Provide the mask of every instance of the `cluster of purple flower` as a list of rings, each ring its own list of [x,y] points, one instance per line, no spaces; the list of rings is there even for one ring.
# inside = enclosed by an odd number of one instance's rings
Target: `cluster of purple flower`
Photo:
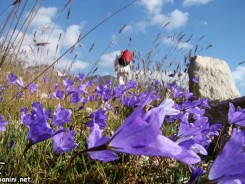
[[[139,105],[130,116],[126,118],[122,124],[115,132],[112,136],[102,136],[103,132],[103,128],[107,125],[102,126],[94,122],[92,127],[90,126],[91,132],[88,141],[88,150],[91,158],[105,162],[109,162],[118,159],[116,152],[138,155],[159,156],[174,158],[188,164],[194,169],[191,178],[190,183],[195,183],[204,172],[203,170],[193,165],[202,161],[198,154],[208,155],[206,150],[214,137],[219,135],[219,130],[223,127],[219,124],[210,125],[207,117],[204,116],[205,108],[209,108],[208,99],[202,99],[194,100],[194,95],[187,90],[185,93],[175,85],[168,86],[172,90],[174,99],[182,102],[174,105],[173,100],[167,99],[157,107],[153,108],[145,114],[143,110],[146,104],[148,104],[154,99],[151,93],[138,100],[134,92],[128,99],[128,106]],[[209,180],[213,183],[243,183],[245,178],[245,171],[244,167],[245,161],[244,147],[245,135],[245,131],[235,127],[230,140],[225,146],[221,153],[215,161],[209,173]],[[235,124],[244,127],[245,123],[245,109],[236,110],[231,102],[228,116],[231,124]],[[163,135],[161,129],[164,119],[170,122],[178,120],[180,123],[178,134],[169,139]]]
[[[143,110],[146,104],[152,102],[152,95],[150,92],[140,103],[131,115],[125,119],[121,126],[117,129],[112,137],[102,136],[103,129],[99,129],[99,125],[95,124],[91,129],[91,133],[88,140],[88,148],[90,157],[94,159],[100,160],[106,162],[114,160],[118,158],[115,151],[130,154],[138,155],[159,156],[169,157],[177,159],[184,162],[188,164],[192,164],[200,162],[200,157],[194,152],[183,147],[179,145],[175,142],[168,138],[162,135],[161,128],[166,115],[174,115],[179,114],[179,111],[173,108],[174,103],[171,99],[167,99],[157,107],[153,108],[144,114]]]
[[[178,115],[170,117],[168,120],[171,121],[176,120],[180,121],[179,131],[177,135],[173,137],[179,145],[181,145],[195,152],[203,155],[207,155],[206,149],[209,145],[211,143],[212,139],[215,135],[217,136],[219,135],[218,131],[223,127],[219,124],[210,125],[208,118],[204,116],[205,112],[205,108],[210,108],[208,104],[207,99],[201,99],[195,100],[194,95],[187,90],[186,90],[185,94],[182,89],[179,89],[175,84],[171,84],[167,87],[173,91],[173,98],[181,102],[173,106],[180,111]]]
[[[52,126],[57,127],[55,131],[49,124],[48,121],[51,120],[51,112],[44,109],[40,103],[35,101],[32,105],[33,109],[29,115],[28,112],[28,108],[24,108],[20,111],[22,111],[21,118],[21,124],[25,125],[29,130],[27,137],[30,142],[31,145],[40,142],[44,141],[50,138],[53,138],[53,146],[56,153],[58,154],[62,152],[67,152],[71,150],[77,146],[77,145],[73,140],[75,135],[75,131],[64,128],[62,126],[70,122],[71,120],[72,111],[69,109],[63,109],[59,104],[57,107],[53,115],[52,122]]]
[[[24,83],[21,77],[17,77],[17,76],[11,73],[10,74],[6,76],[6,79],[9,85],[14,85],[16,84],[21,90],[24,86]],[[35,93],[36,90],[37,92],[38,85],[34,83],[32,83],[28,85],[28,88],[31,93],[31,94]],[[22,96],[22,94],[19,94],[19,96]]]
[[[228,141],[219,155],[216,159],[211,168],[209,174],[209,179],[214,183],[230,184],[233,183],[241,183],[241,184],[245,183],[245,154],[244,150],[245,146],[245,109],[236,110],[233,104],[231,102],[228,114],[228,118],[229,122],[238,127],[234,128],[233,127],[233,132],[229,141]]]
[[[5,132],[6,130],[5,126],[8,124],[8,121],[4,120],[2,115],[0,115],[0,131]]]
[[[219,130],[223,127],[218,124],[210,124],[207,117],[205,117],[205,108],[210,108],[207,99],[195,99],[195,96],[187,90],[185,91],[173,83],[166,86],[172,93],[161,104],[155,107],[151,103],[155,100],[159,101],[161,98],[157,91],[152,90],[138,94],[130,90],[137,87],[137,82],[129,81],[124,85],[112,86],[111,82],[108,82],[104,85],[99,85],[97,79],[90,81],[86,81],[84,74],[79,74],[77,78],[81,81],[76,87],[74,81],[68,78],[63,81],[63,86],[55,85],[56,91],[50,94],[50,97],[59,100],[69,99],[70,102],[76,105],[82,105],[79,110],[89,101],[102,101],[107,105],[96,110],[89,115],[90,121],[87,122],[87,126],[90,130],[90,134],[88,138],[88,154],[93,159],[108,162],[118,159],[117,152],[136,155],[158,156],[174,158],[191,166],[193,170],[190,183],[195,183],[204,172],[201,168],[194,166],[202,160],[198,154],[207,155],[207,149],[214,137],[219,135]],[[71,121],[72,109],[65,109],[58,105],[51,116],[51,111],[45,110],[40,102],[36,102],[32,104],[33,111],[29,112],[27,108],[21,108],[21,124],[25,125],[29,130],[27,137],[31,145],[52,138],[55,153],[68,152],[75,148],[78,144],[74,141],[76,133],[75,130],[64,128]],[[236,110],[231,102],[228,116],[230,123],[237,127],[233,129],[233,134],[214,163],[209,173],[209,181],[213,183],[217,182],[224,183],[245,182],[245,171],[244,167],[245,161],[244,145],[245,141],[245,131],[240,128],[245,126],[245,109]],[[106,112],[112,110],[110,102],[117,100],[123,105],[127,107],[135,108],[133,112],[126,118],[112,136],[108,136],[104,135],[104,130],[107,126],[107,117]],[[179,128],[175,135],[168,137],[162,134],[162,130],[165,123],[179,123]],[[23,88],[23,81],[13,74],[9,74],[7,78],[8,84],[16,84]],[[0,115],[0,131],[5,131],[5,126],[8,122]],[[33,94],[37,89],[37,84],[30,84],[29,89]],[[95,83],[97,86],[93,93],[88,93],[89,89]],[[155,81],[155,89],[158,89],[159,82]],[[151,107],[148,112],[145,108],[147,105]],[[193,81],[198,82],[197,76]],[[45,76],[44,83],[48,80]]]
[[[169,84],[168,87],[173,93],[173,97],[179,101],[182,97],[183,102],[174,106],[174,107],[182,112],[178,114],[169,119],[169,121],[177,119],[181,121],[177,137],[177,142],[188,149],[190,149],[196,153],[199,153],[205,155],[207,154],[206,149],[209,145],[211,141],[213,136],[219,135],[218,131],[223,127],[218,124],[214,124],[210,126],[208,122],[208,118],[204,116],[205,111],[202,107],[209,108],[208,101],[207,99],[203,99],[193,100],[194,95],[187,90],[186,89],[185,97],[183,90],[178,88],[175,84]],[[233,104],[231,102],[228,115],[228,119],[231,124],[239,125],[239,127],[233,129],[233,133],[229,141],[228,141],[218,157],[217,158],[211,168],[209,172],[209,181],[212,183],[220,183],[224,184],[237,183],[245,183],[245,155],[244,151],[245,141],[245,131],[241,129],[245,126],[245,109],[236,110]],[[197,180],[204,172],[202,169],[194,166],[191,178],[189,183],[195,183]],[[196,77],[192,80],[196,83],[200,80]]]

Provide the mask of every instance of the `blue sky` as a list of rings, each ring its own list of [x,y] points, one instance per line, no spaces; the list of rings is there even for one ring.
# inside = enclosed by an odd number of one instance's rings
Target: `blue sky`
[[[198,50],[212,44],[211,48],[203,50],[196,55],[209,56],[225,60],[228,64],[232,72],[233,77],[241,95],[245,95],[245,64],[238,65],[240,62],[245,61],[245,26],[244,22],[245,16],[245,0],[239,0],[231,1],[229,0],[142,0],[135,3],[131,6],[112,18],[93,32],[79,43],[72,53],[67,54],[59,63],[60,68],[65,68],[75,61],[70,69],[74,72],[86,72],[90,71],[94,63],[99,59],[99,68],[96,73],[99,74],[109,74],[114,75],[113,60],[120,51],[126,48],[139,51],[144,57],[153,47],[153,43],[161,29],[167,22],[172,21],[161,33],[161,38],[155,60],[163,57],[176,43],[175,37],[179,34],[184,33],[186,41],[193,34],[191,41],[187,43],[180,43],[181,51],[173,54],[170,58],[170,62],[176,60],[183,63],[183,56],[198,43]],[[42,59],[50,63],[53,59],[61,54],[73,44],[77,40],[79,35],[84,35],[92,28],[102,20],[110,15],[117,10],[132,1],[124,0],[108,0],[104,1],[96,0],[84,1],[72,0],[63,12],[62,10],[68,0],[46,0],[41,6],[39,11],[28,30],[24,44],[24,48],[28,49],[30,44],[33,44],[34,31],[36,34],[36,40],[39,42],[49,42],[46,48],[42,48],[42,57],[36,56],[35,61],[40,63]],[[14,1],[0,1],[0,12]],[[28,1],[28,7],[25,12],[26,16],[35,1]],[[126,26],[121,34],[117,34],[125,23]],[[70,15],[67,21],[67,14],[69,8],[70,10]],[[130,47],[128,44],[130,37],[132,39]],[[90,53],[89,50],[94,43],[94,46]],[[63,38],[59,41],[60,32]],[[205,36],[202,40],[198,42],[199,38]],[[58,50],[56,50],[57,43],[59,46]],[[45,54],[49,50],[49,56]]]

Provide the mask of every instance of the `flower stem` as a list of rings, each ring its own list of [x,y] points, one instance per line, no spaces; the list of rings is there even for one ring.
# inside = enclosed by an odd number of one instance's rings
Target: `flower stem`
[[[20,157],[19,161],[16,167],[16,171],[15,175],[18,175],[19,174],[20,166],[23,160],[23,158],[27,152],[31,147],[33,145],[30,141],[26,146],[23,152]]]

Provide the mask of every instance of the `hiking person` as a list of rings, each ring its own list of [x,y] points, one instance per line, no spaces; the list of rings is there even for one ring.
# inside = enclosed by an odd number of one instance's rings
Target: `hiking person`
[[[114,62],[115,71],[117,74],[117,79],[120,85],[121,84],[125,84],[127,80],[131,78],[130,68],[130,64],[132,60],[133,56],[133,53],[129,50],[125,50],[121,52],[120,56],[117,56]]]

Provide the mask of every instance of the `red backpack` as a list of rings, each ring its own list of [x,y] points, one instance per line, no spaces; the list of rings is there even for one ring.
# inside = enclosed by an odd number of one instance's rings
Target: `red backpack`
[[[123,52],[122,50],[121,56],[119,60],[119,64],[123,66],[125,66],[129,65],[132,60],[133,56],[133,53],[132,52],[128,50],[124,50]]]

